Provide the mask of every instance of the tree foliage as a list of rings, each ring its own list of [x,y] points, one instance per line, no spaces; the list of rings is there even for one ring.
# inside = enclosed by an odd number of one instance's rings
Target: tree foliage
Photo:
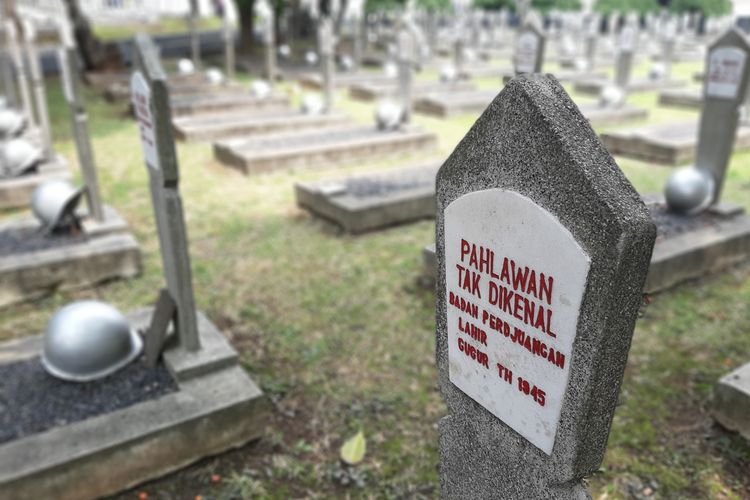
[[[732,9],[731,0],[671,0],[669,6],[669,10],[673,12],[697,12],[707,16],[723,16],[731,13]]]
[[[582,6],[581,0],[532,0],[532,8],[545,13],[551,10],[580,10]],[[473,5],[478,8],[494,10],[505,9],[515,10],[516,4],[515,0],[473,0]]]
[[[631,12],[635,12],[641,15],[646,13],[659,11],[661,8],[657,0],[597,0],[594,6],[594,10],[603,14],[608,15],[614,12],[624,13]]]
[[[373,12],[387,10],[400,9],[404,7],[406,3],[406,0],[366,0],[365,5],[365,10],[368,12]],[[418,7],[429,10],[440,11],[449,9],[451,5],[451,0],[417,0]]]

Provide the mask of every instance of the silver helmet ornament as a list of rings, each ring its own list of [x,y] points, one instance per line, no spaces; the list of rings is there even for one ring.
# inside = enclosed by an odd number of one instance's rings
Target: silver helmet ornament
[[[391,61],[387,61],[383,66],[383,71],[386,77],[389,78],[396,78],[398,74],[398,69],[397,65],[393,62]]]
[[[15,137],[22,133],[27,124],[25,116],[21,113],[12,109],[0,109],[0,137],[6,138]]]
[[[50,231],[68,226],[77,223],[76,209],[86,188],[76,188],[66,180],[57,179],[43,182],[33,191],[31,203],[33,212],[46,231]]]
[[[667,71],[666,64],[662,62],[655,62],[650,66],[649,73],[649,80],[656,81],[664,79],[666,77]]]
[[[140,355],[144,343],[137,332],[131,328],[126,318],[114,307],[98,301],[79,301],[67,305],[56,311],[48,323],[45,334],[41,360],[45,369],[50,375],[64,380],[83,382],[99,379],[111,374],[124,367]]]
[[[715,190],[715,180],[709,172],[695,167],[686,167],[673,172],[668,179],[665,188],[665,200],[670,211],[690,215],[700,213],[711,205]]]
[[[283,44],[278,47],[277,52],[280,58],[285,59],[289,59],[291,56],[291,49],[289,45],[287,44]]]
[[[602,90],[599,101],[600,106],[607,107],[617,107],[622,106],[625,102],[626,94],[620,87],[613,85],[608,85]]]
[[[314,66],[318,64],[319,58],[318,54],[316,52],[312,51],[307,51],[305,54],[305,62],[310,66]]]
[[[24,174],[34,169],[44,158],[42,149],[23,138],[15,138],[4,143],[0,152],[0,164],[4,177],[16,177]]]
[[[267,81],[262,79],[252,81],[250,88],[251,94],[255,97],[261,99],[266,99],[271,95],[272,91],[272,87]]]
[[[340,57],[339,62],[339,66],[341,70],[345,72],[351,72],[354,68],[354,62],[351,56],[345,54]]]
[[[443,83],[450,83],[456,81],[458,77],[458,73],[456,67],[451,64],[447,64],[442,66],[440,70],[440,81]]]
[[[385,100],[378,103],[375,112],[375,120],[377,129],[382,131],[398,129],[401,124],[403,113],[402,107],[390,100]]]
[[[177,65],[178,73],[183,76],[191,75],[195,73],[195,66],[191,59],[183,58],[179,60]]]
[[[217,68],[212,67],[207,70],[205,74],[208,81],[211,85],[219,86],[225,82],[225,78],[223,72]]]
[[[305,114],[311,115],[315,115],[323,113],[324,109],[324,103],[320,96],[313,94],[308,94],[303,97],[301,105],[301,111]]]

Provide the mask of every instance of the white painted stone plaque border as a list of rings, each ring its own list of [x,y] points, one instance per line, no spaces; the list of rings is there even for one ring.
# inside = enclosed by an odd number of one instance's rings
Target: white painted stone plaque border
[[[559,220],[528,198],[516,192],[500,189],[489,189],[469,193],[453,201],[445,210],[445,246],[449,376],[452,383],[548,455],[552,453],[567,385],[580,308],[590,267],[590,258]],[[503,267],[506,262],[512,279],[512,265],[529,274],[535,271],[536,283],[548,283],[543,293],[540,286],[514,286],[503,280]],[[543,320],[530,325],[521,317],[503,310],[503,304],[512,304],[514,313],[521,302],[523,311],[531,310],[524,299],[534,306],[537,321],[543,307]],[[467,253],[467,243],[476,245],[478,261],[471,265],[471,250]],[[477,307],[462,310],[459,300],[452,303],[452,298],[458,297]],[[504,293],[489,293],[493,284],[505,289]],[[463,331],[468,325],[476,327],[472,334]],[[480,246],[494,253],[480,252]],[[515,293],[510,301],[507,292]],[[469,284],[468,291],[460,283]]]
[[[726,46],[717,48],[710,53],[708,64],[706,94],[709,97],[723,98],[733,100],[737,98],[746,62],[746,55],[740,48]]]

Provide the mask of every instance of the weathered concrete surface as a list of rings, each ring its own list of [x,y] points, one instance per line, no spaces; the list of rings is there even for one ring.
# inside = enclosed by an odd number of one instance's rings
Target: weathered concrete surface
[[[210,141],[232,137],[247,137],[263,134],[326,128],[327,127],[341,127],[348,123],[353,123],[350,117],[343,113],[337,112],[309,115],[291,109],[280,111],[273,111],[250,114],[246,112],[206,114],[173,119],[174,136],[177,140],[190,141]]]
[[[383,98],[396,98],[398,91],[397,82],[379,83],[364,82],[362,83],[352,84],[349,88],[349,96],[353,99],[368,102]],[[438,82],[415,82],[413,86],[413,94],[415,98],[424,97],[437,93],[474,91],[474,85],[469,82],[460,80],[455,82],[446,83]]]
[[[142,269],[140,249],[134,237],[127,232],[127,224],[111,207],[104,207],[108,218],[102,225],[88,220],[84,225],[84,231],[88,237],[82,241],[46,249],[0,256],[0,307],[49,294],[59,290],[67,290],[81,288],[112,279],[133,277],[139,275]],[[38,222],[34,219],[25,219],[4,224],[0,228],[0,232],[27,227],[38,228]]]
[[[205,364],[204,369],[192,370],[192,376],[175,379],[180,387],[177,392],[110,413],[9,442],[0,447],[0,497],[21,500],[52,498],[63,500],[86,500],[112,494],[177,470],[201,458],[240,446],[261,436],[266,423],[269,406],[260,389],[237,363],[236,354],[218,329],[200,312],[198,318],[202,344],[215,347],[192,355],[195,365]],[[14,359],[28,359],[32,350],[40,353],[41,341],[40,335],[33,340],[15,341],[7,347],[0,345],[0,360],[11,363]],[[165,363],[172,374],[178,371],[173,362],[186,356],[176,345],[165,351]],[[151,310],[140,310],[127,316],[134,328],[146,328]],[[235,357],[217,364],[216,351],[234,353]]]
[[[626,89],[630,93],[656,91],[666,89],[671,89],[684,86],[688,83],[683,80],[675,79],[653,80],[646,78],[632,79]],[[574,81],[573,91],[577,93],[592,95],[600,95],[603,89],[610,83],[607,79],[594,78],[592,79],[583,79]]]
[[[254,113],[268,111],[281,111],[289,108],[289,100],[287,96],[275,94],[264,98],[258,98],[248,93],[233,95],[201,95],[171,98],[172,117],[192,116],[204,113],[214,113],[224,111],[243,111],[249,113]]]
[[[693,90],[673,89],[660,92],[658,102],[660,105],[700,110],[703,103],[703,98],[701,90]]]
[[[650,162],[668,165],[678,165],[693,161],[696,155],[698,136],[698,121],[690,122],[671,123],[607,132],[602,134],[601,139],[611,154],[618,155]],[[741,126],[737,128],[736,140],[734,146],[735,151],[750,148],[750,126]]]
[[[713,416],[721,425],[730,430],[740,433],[745,439],[750,440],[750,362],[734,370],[721,378],[714,387],[712,407]]]
[[[592,126],[597,126],[615,124],[629,121],[644,120],[648,117],[648,109],[640,108],[625,104],[619,107],[605,107],[595,104],[586,104],[579,106],[580,111]]]
[[[67,161],[58,155],[53,161],[46,162],[39,166],[37,171],[23,176],[5,179],[0,180],[0,209],[7,209],[24,207],[28,207],[31,201],[31,197],[34,191],[40,184],[52,179],[64,179],[68,180],[72,177],[68,168]]]
[[[431,94],[414,100],[414,108],[415,112],[443,118],[464,114],[473,114],[477,115],[486,109],[495,97],[498,92],[493,90],[474,90],[462,92],[444,92]]]
[[[338,129],[325,132],[318,131],[299,134],[281,134],[248,140],[241,139],[221,141],[214,143],[214,154],[217,160],[246,174],[252,174],[284,169],[339,165],[353,162],[367,158],[368,160],[405,154],[431,151],[437,147],[437,135],[414,126],[407,126],[395,131],[379,131],[372,127],[362,126],[343,130]]]
[[[433,164],[405,168],[341,179],[295,184],[295,194],[297,205],[308,210],[314,214],[338,224],[346,231],[355,234],[422,219],[435,217],[435,176],[440,164]]]

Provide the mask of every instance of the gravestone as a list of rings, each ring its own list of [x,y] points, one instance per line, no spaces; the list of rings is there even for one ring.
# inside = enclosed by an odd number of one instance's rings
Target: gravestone
[[[191,58],[197,70],[201,69],[202,66],[201,57],[200,35],[198,31],[199,9],[198,0],[189,0],[190,10],[188,17],[188,28],[190,36]]]
[[[320,18],[318,26],[318,44],[321,57],[321,67],[323,79],[324,109],[327,113],[333,109],[334,99],[334,88],[335,38],[332,21],[328,16]]]
[[[524,75],[512,80],[492,103],[441,168],[437,180],[437,359],[439,387],[450,414],[439,422],[440,480],[442,498],[585,498],[583,477],[597,471],[603,458],[656,232],[643,203],[558,82],[544,75]]]
[[[402,123],[409,123],[411,119],[412,109],[412,90],[413,82],[412,73],[413,73],[415,42],[414,37],[408,26],[403,22],[397,34],[397,41],[398,55],[397,53],[399,99],[402,112]]]
[[[543,32],[538,20],[534,17],[530,21],[525,23],[519,34],[516,44],[516,49],[514,57],[514,70],[516,75],[532,73],[540,73],[542,69],[546,40]]]
[[[52,147],[51,128],[44,79],[36,46],[36,34],[34,25],[28,20],[19,21],[22,26],[23,45],[26,63],[27,63],[34,93],[36,109],[36,117],[38,121],[41,135],[41,144],[43,149],[44,157],[49,160],[53,155]]]

